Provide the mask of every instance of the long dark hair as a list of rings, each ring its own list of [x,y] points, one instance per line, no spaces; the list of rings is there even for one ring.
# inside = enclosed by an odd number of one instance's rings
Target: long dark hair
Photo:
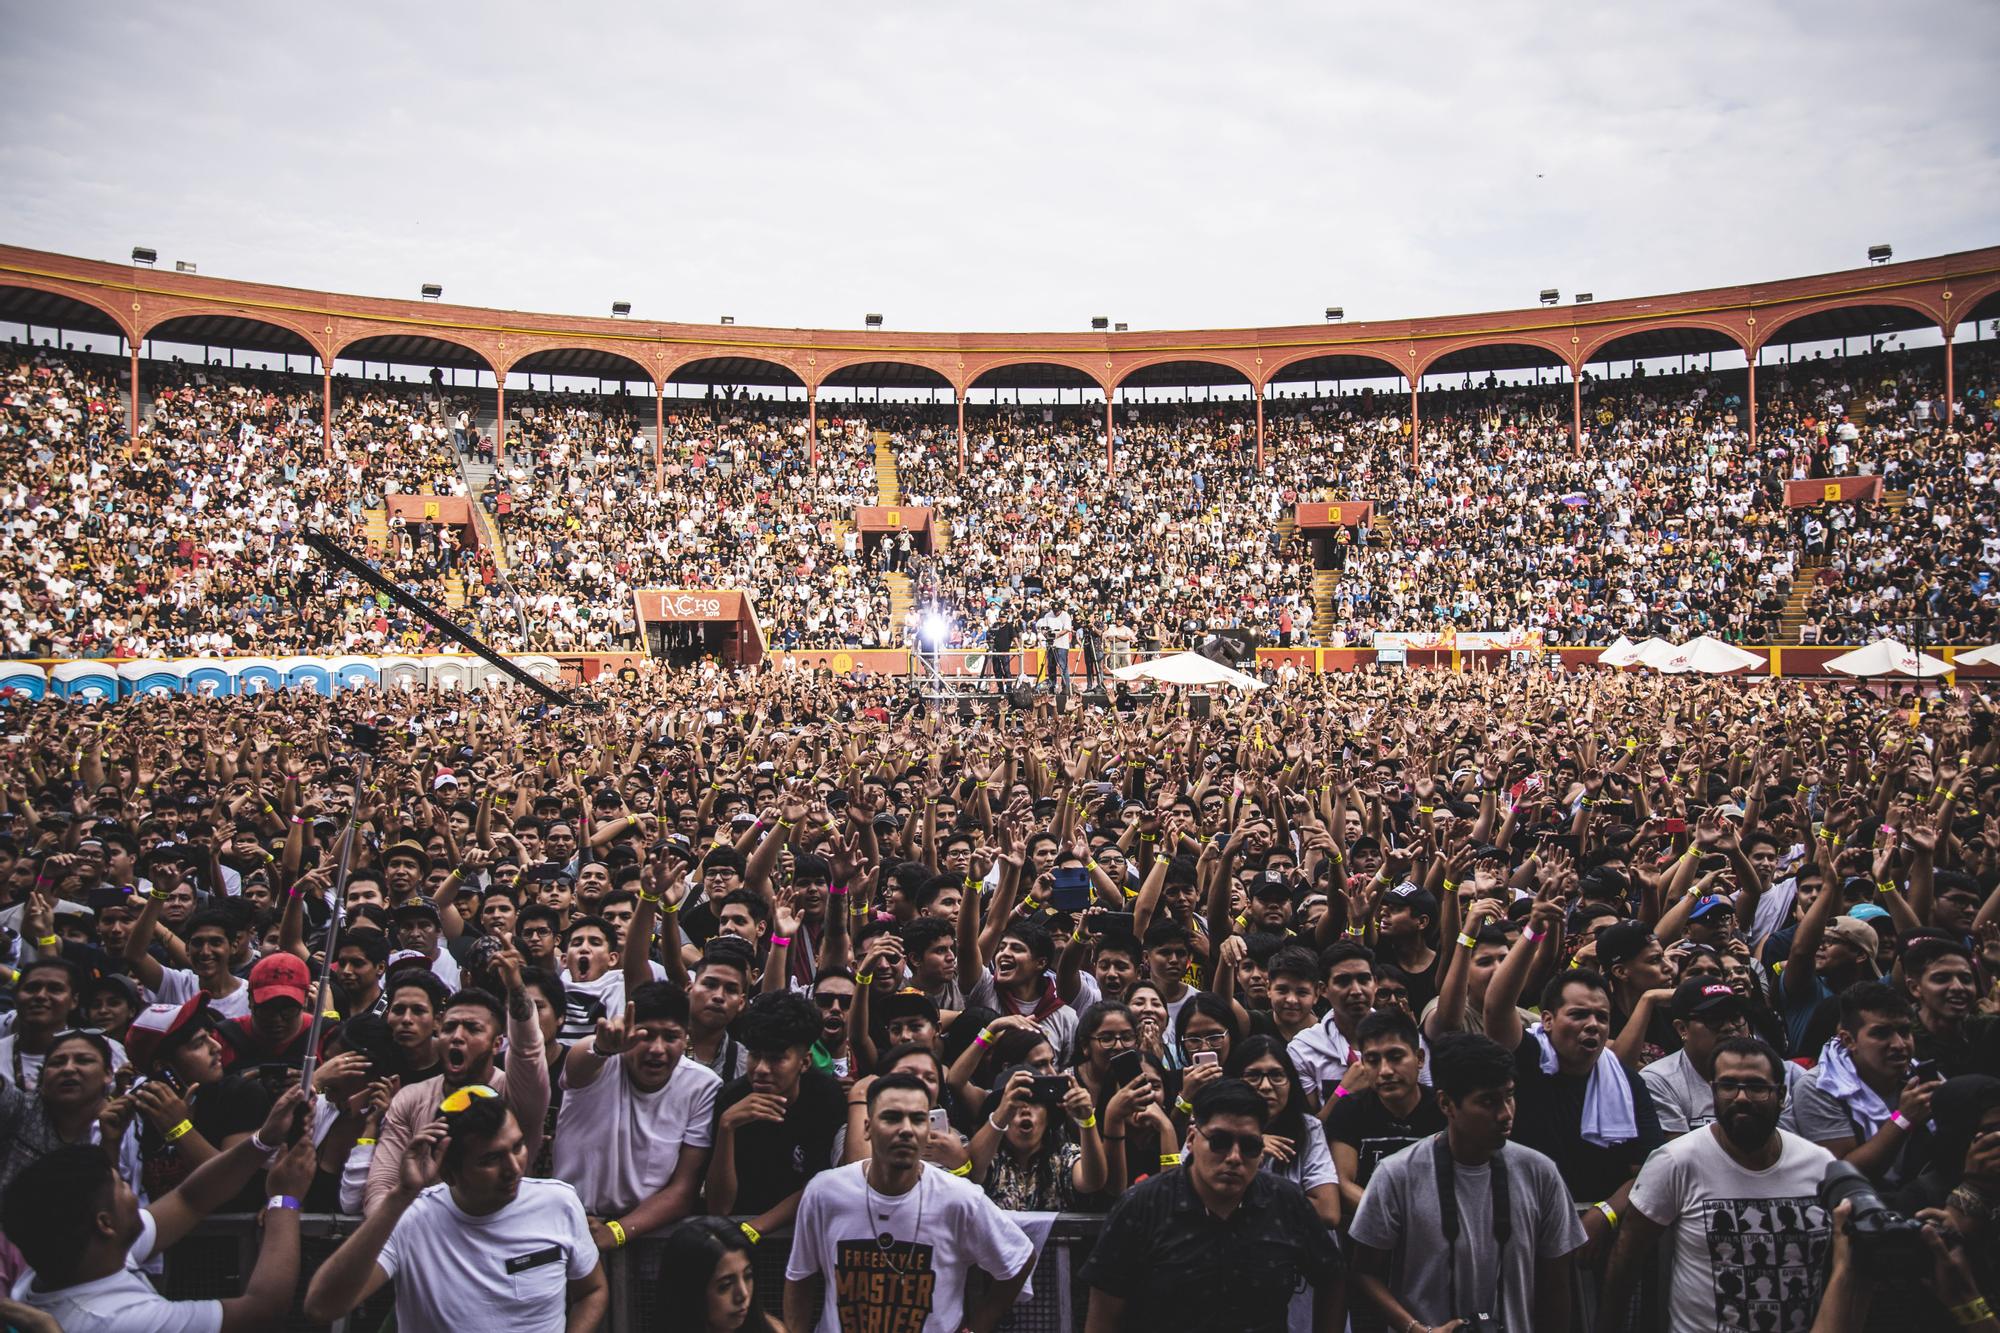
[[[657,1327],[699,1331],[707,1326],[708,1287],[725,1255],[736,1251],[751,1257],[754,1282],[754,1258],[750,1243],[736,1224],[723,1217],[695,1217],[684,1221],[667,1233],[661,1246],[657,1292]],[[744,1324],[745,1329],[761,1330],[773,1327],[770,1320],[753,1298],[753,1302]]]
[[[1138,1041],[1138,1023],[1131,1011],[1123,1002],[1116,1000],[1101,1000],[1083,1009],[1072,1037],[1072,1048],[1068,1055],[1067,1067],[1080,1068],[1088,1062],[1092,1040],[1106,1018],[1121,1015],[1132,1029],[1135,1047]]]
[[[1305,1099],[1300,1077],[1283,1041],[1258,1033],[1234,1044],[1223,1071],[1231,1077],[1241,1078],[1251,1063],[1266,1056],[1276,1059],[1284,1071],[1289,1091],[1284,1109],[1267,1121],[1266,1129],[1271,1133],[1291,1140],[1297,1152],[1303,1156],[1305,1133]]]

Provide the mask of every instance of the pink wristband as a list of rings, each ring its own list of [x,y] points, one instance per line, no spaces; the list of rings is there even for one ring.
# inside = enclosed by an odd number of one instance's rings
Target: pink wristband
[[[771,938],[771,943],[775,945],[789,947],[792,942],[791,937],[787,937],[779,936],[774,934]]]
[[[1892,1113],[1888,1119],[1888,1123],[1894,1124],[1900,1129],[1907,1132],[1911,1129],[1911,1124],[1899,1110]]]
[[[1547,932],[1538,933],[1532,927],[1524,926],[1522,932],[1524,938],[1531,943],[1537,943]]]
[[[1338,1100],[1353,1095],[1353,1090],[1348,1088],[1343,1085],[1336,1085],[1334,1092],[1334,1097]]]
[[[828,891],[830,896],[839,897],[845,897],[849,891],[847,887],[830,885]]]

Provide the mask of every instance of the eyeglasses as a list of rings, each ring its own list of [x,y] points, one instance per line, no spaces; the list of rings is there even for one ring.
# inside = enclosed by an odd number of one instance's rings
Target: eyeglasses
[[[1282,1085],[1288,1082],[1286,1073],[1281,1069],[1274,1068],[1270,1069],[1248,1069],[1241,1076],[1244,1082],[1253,1085]]]
[[[840,993],[814,992],[812,998],[822,1009],[839,1008],[851,1008],[855,1000],[854,996]]]
[[[440,1113],[447,1116],[462,1113],[471,1107],[475,1100],[487,1100],[496,1099],[500,1096],[495,1090],[485,1084],[467,1084],[447,1096],[439,1106]]]
[[[1225,1158],[1240,1150],[1243,1159],[1247,1162],[1259,1160],[1265,1153],[1265,1139],[1261,1134],[1251,1133],[1238,1134],[1231,1131],[1206,1129],[1197,1127],[1198,1131],[1217,1155]]]
[[[1096,1045],[1106,1048],[1137,1045],[1136,1034],[1130,1031],[1101,1031],[1093,1035],[1092,1040]]]
[[[1741,1097],[1756,1100],[1764,1100],[1775,1096],[1782,1090],[1777,1084],[1753,1080],[1719,1079],[1712,1085],[1714,1094],[1721,1097]]]
[[[1184,1049],[1210,1051],[1219,1050],[1228,1044],[1229,1036],[1225,1031],[1201,1034],[1184,1034],[1179,1040]]]

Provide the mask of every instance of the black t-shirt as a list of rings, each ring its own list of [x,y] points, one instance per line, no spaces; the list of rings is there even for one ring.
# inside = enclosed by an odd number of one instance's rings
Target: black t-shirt
[[[223,1150],[225,1138],[258,1130],[269,1112],[273,1098],[261,1081],[253,1076],[231,1074],[213,1084],[202,1086],[191,1098],[189,1116],[195,1130],[217,1151]],[[142,1162],[141,1176],[148,1198],[159,1199],[182,1182],[192,1171],[176,1145],[168,1143],[149,1123],[142,1122],[139,1139]],[[240,1207],[225,1206],[216,1211],[254,1211],[263,1198],[254,1180],[232,1203],[250,1202]]]
[[[807,1068],[782,1123],[752,1122],[735,1131],[735,1163],[738,1191],[731,1211],[742,1216],[764,1213],[804,1186],[811,1177],[835,1164],[835,1154],[847,1127],[846,1095],[834,1077]],[[726,1083],[716,1096],[712,1134],[719,1137],[722,1114],[752,1092],[748,1076]]]
[[[1575,1200],[1589,1202],[1606,1199],[1635,1174],[1645,1157],[1664,1142],[1656,1111],[1643,1079],[1618,1066],[1631,1088],[1638,1134],[1633,1140],[1608,1147],[1591,1146],[1582,1139],[1582,1117],[1589,1077],[1541,1072],[1539,1045],[1533,1034],[1525,1034],[1516,1052],[1516,1110],[1512,1139],[1553,1159]]]
[[[1354,1147],[1358,1160],[1355,1184],[1366,1185],[1379,1161],[1446,1128],[1444,1117],[1437,1107],[1433,1090],[1425,1086],[1407,1119],[1400,1119],[1384,1105],[1378,1093],[1371,1089],[1338,1100],[1325,1121],[1326,1139]]]
[[[1936,1060],[1939,1064],[1941,1077],[1948,1078],[1975,1073],[1993,1076],[2000,1075],[2000,1015],[1975,1015],[1967,1019],[1958,1035],[1940,1038],[1919,1021],[1914,1030],[1914,1061]]]

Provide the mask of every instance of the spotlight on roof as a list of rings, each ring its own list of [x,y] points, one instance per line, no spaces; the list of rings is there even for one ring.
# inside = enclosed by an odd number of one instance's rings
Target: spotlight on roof
[[[1092,330],[1097,331],[1104,331],[1108,329],[1110,322],[1107,316],[1094,316],[1090,321]]]
[[[1581,292],[1575,294],[1574,299],[1575,303],[1580,304],[1591,303],[1593,300],[1593,294],[1589,292]]]
[[[195,262],[182,260],[183,261],[176,261],[175,268],[176,272],[188,274],[197,274],[197,266]]]
[[[1114,325],[1114,331],[1121,333],[1127,332],[1129,325],[1125,322],[1119,322]]]
[[[439,300],[442,294],[442,286],[434,283],[424,283],[421,288],[421,295],[423,299],[432,301]]]
[[[1867,257],[1870,264],[1880,264],[1889,262],[1893,253],[1891,244],[1876,244],[1868,247],[1867,252]]]
[[[733,326],[736,322],[734,315],[724,315],[720,317],[720,324],[724,326]]]
[[[1558,289],[1542,289],[1539,299],[1542,305],[1547,306],[1556,304],[1560,299]]]
[[[865,326],[870,329],[880,329],[883,325],[883,315],[879,313],[867,313],[864,318]]]
[[[613,318],[624,318],[629,317],[631,310],[631,302],[617,301],[612,303],[611,310]]]
[[[131,253],[131,259],[134,264],[151,267],[157,262],[157,251],[149,247],[134,246]]]
[[[1344,308],[1339,306],[1330,306],[1324,309],[1326,322],[1333,323],[1341,322],[1344,318]]]

